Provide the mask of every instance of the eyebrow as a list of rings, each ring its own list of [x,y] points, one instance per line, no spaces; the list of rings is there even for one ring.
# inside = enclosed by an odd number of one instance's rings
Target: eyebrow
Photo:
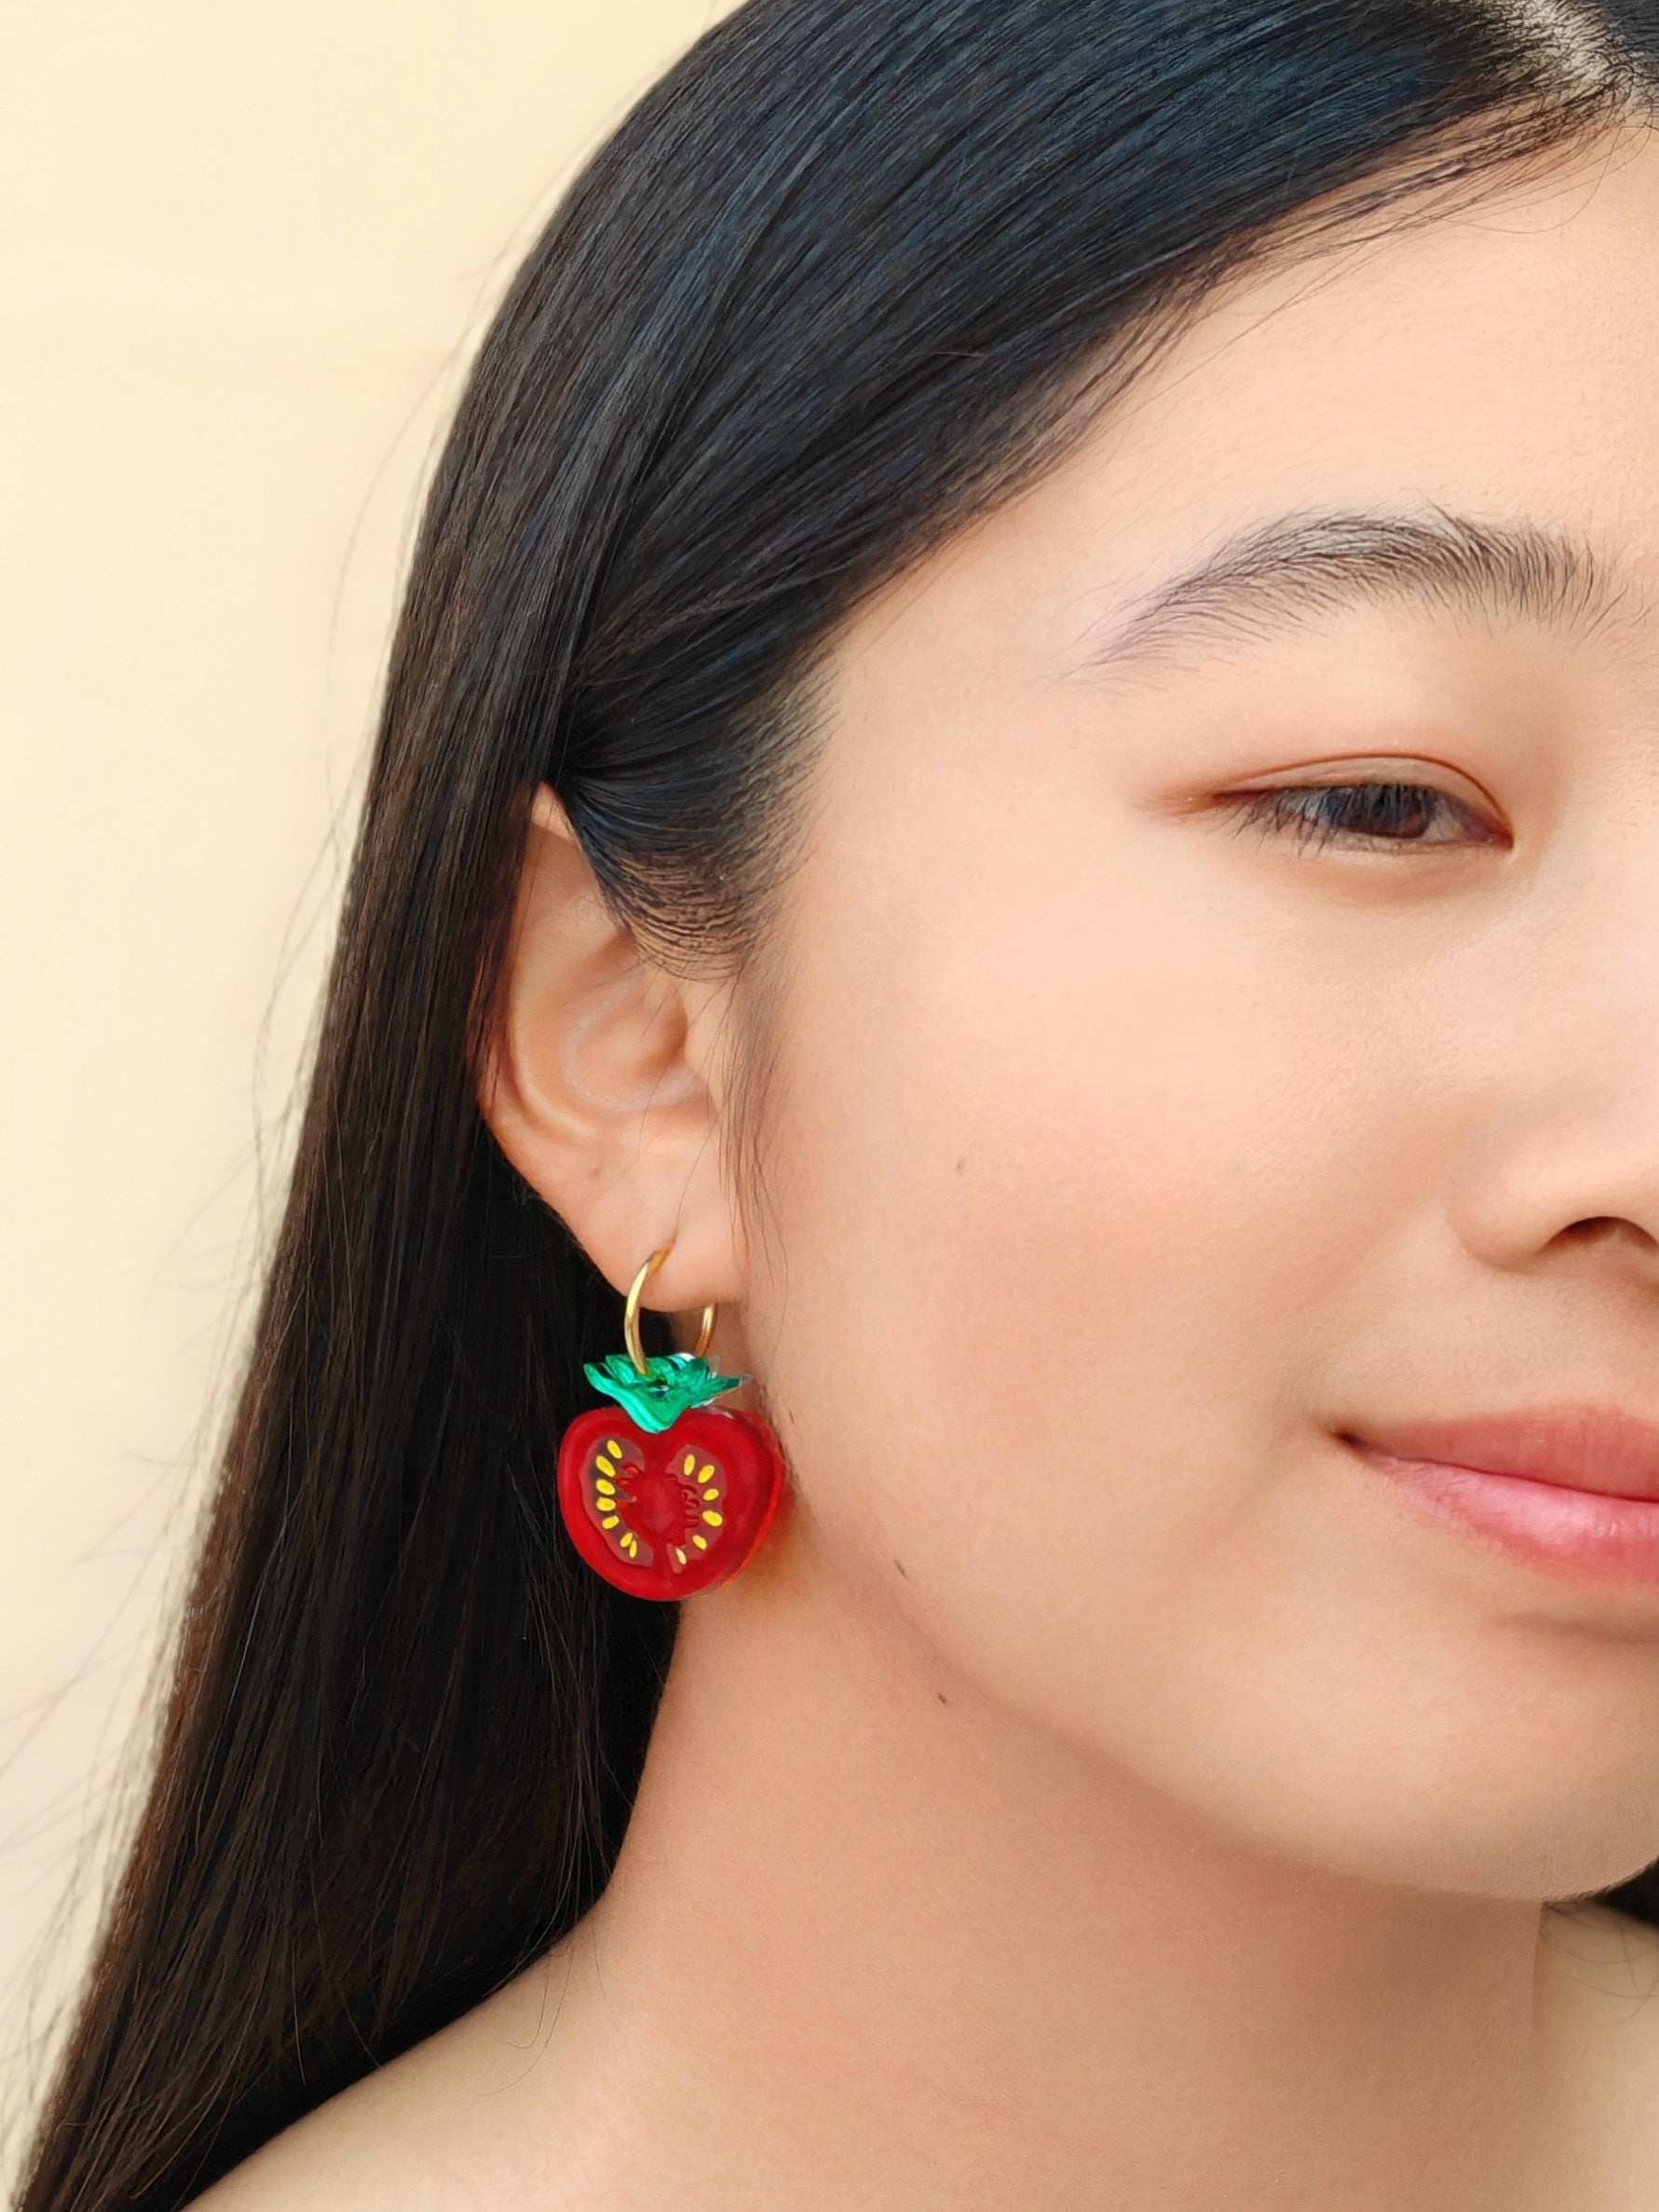
[[[1530,521],[1490,523],[1434,505],[1421,514],[1357,510],[1293,512],[1233,533],[1193,567],[1162,583],[1122,615],[1089,634],[1078,666],[1086,670],[1116,667],[1184,647],[1224,650],[1358,605],[1415,604],[1487,621],[1536,622],[1589,634],[1611,616],[1628,595],[1628,587],[1585,540]]]

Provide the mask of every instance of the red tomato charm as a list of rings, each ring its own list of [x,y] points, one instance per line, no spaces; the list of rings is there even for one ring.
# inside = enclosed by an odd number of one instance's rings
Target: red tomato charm
[[[770,1427],[757,1415],[694,1402],[659,1429],[642,1427],[619,1405],[582,1413],[569,1425],[560,1445],[557,1478],[559,1503],[566,1527],[581,1557],[611,1584],[642,1597],[673,1601],[715,1587],[736,1573],[758,1549],[777,1511],[786,1481],[782,1450]]]

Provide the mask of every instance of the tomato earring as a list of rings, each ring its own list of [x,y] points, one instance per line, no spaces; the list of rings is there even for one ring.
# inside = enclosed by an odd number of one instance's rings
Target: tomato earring
[[[713,1332],[715,1308],[706,1305],[695,1352],[644,1356],[637,1316],[645,1281],[673,1248],[664,1245],[640,1269],[628,1294],[623,1323],[627,1351],[583,1368],[592,1386],[622,1408],[599,1407],[576,1416],[563,1436],[558,1455],[557,1489],[562,1517],[580,1557],[608,1582],[637,1596],[671,1601],[713,1588],[735,1575],[758,1550],[778,1509],[786,1479],[782,1449],[770,1427],[756,1414],[713,1407],[708,1401],[747,1379],[715,1373],[703,1356]]]

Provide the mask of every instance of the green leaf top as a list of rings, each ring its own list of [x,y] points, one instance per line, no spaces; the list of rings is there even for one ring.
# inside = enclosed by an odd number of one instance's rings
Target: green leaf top
[[[626,1353],[609,1355],[603,1364],[584,1363],[584,1372],[595,1389],[616,1400],[641,1429],[656,1433],[667,1429],[682,1413],[741,1384],[745,1377],[719,1375],[700,1355],[681,1352],[650,1356],[643,1374]]]

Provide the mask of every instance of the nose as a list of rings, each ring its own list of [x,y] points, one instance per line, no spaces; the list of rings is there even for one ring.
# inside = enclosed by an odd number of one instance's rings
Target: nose
[[[1493,1030],[1503,1040],[1484,1064],[1480,1099],[1455,1166],[1449,1200],[1456,1226],[1470,1249],[1491,1264],[1524,1269],[1547,1252],[1583,1253],[1659,1291],[1659,902],[1652,897],[1655,854],[1617,888],[1600,878],[1601,897],[1576,896],[1570,918],[1557,910],[1546,938],[1507,979],[1514,1017]]]

